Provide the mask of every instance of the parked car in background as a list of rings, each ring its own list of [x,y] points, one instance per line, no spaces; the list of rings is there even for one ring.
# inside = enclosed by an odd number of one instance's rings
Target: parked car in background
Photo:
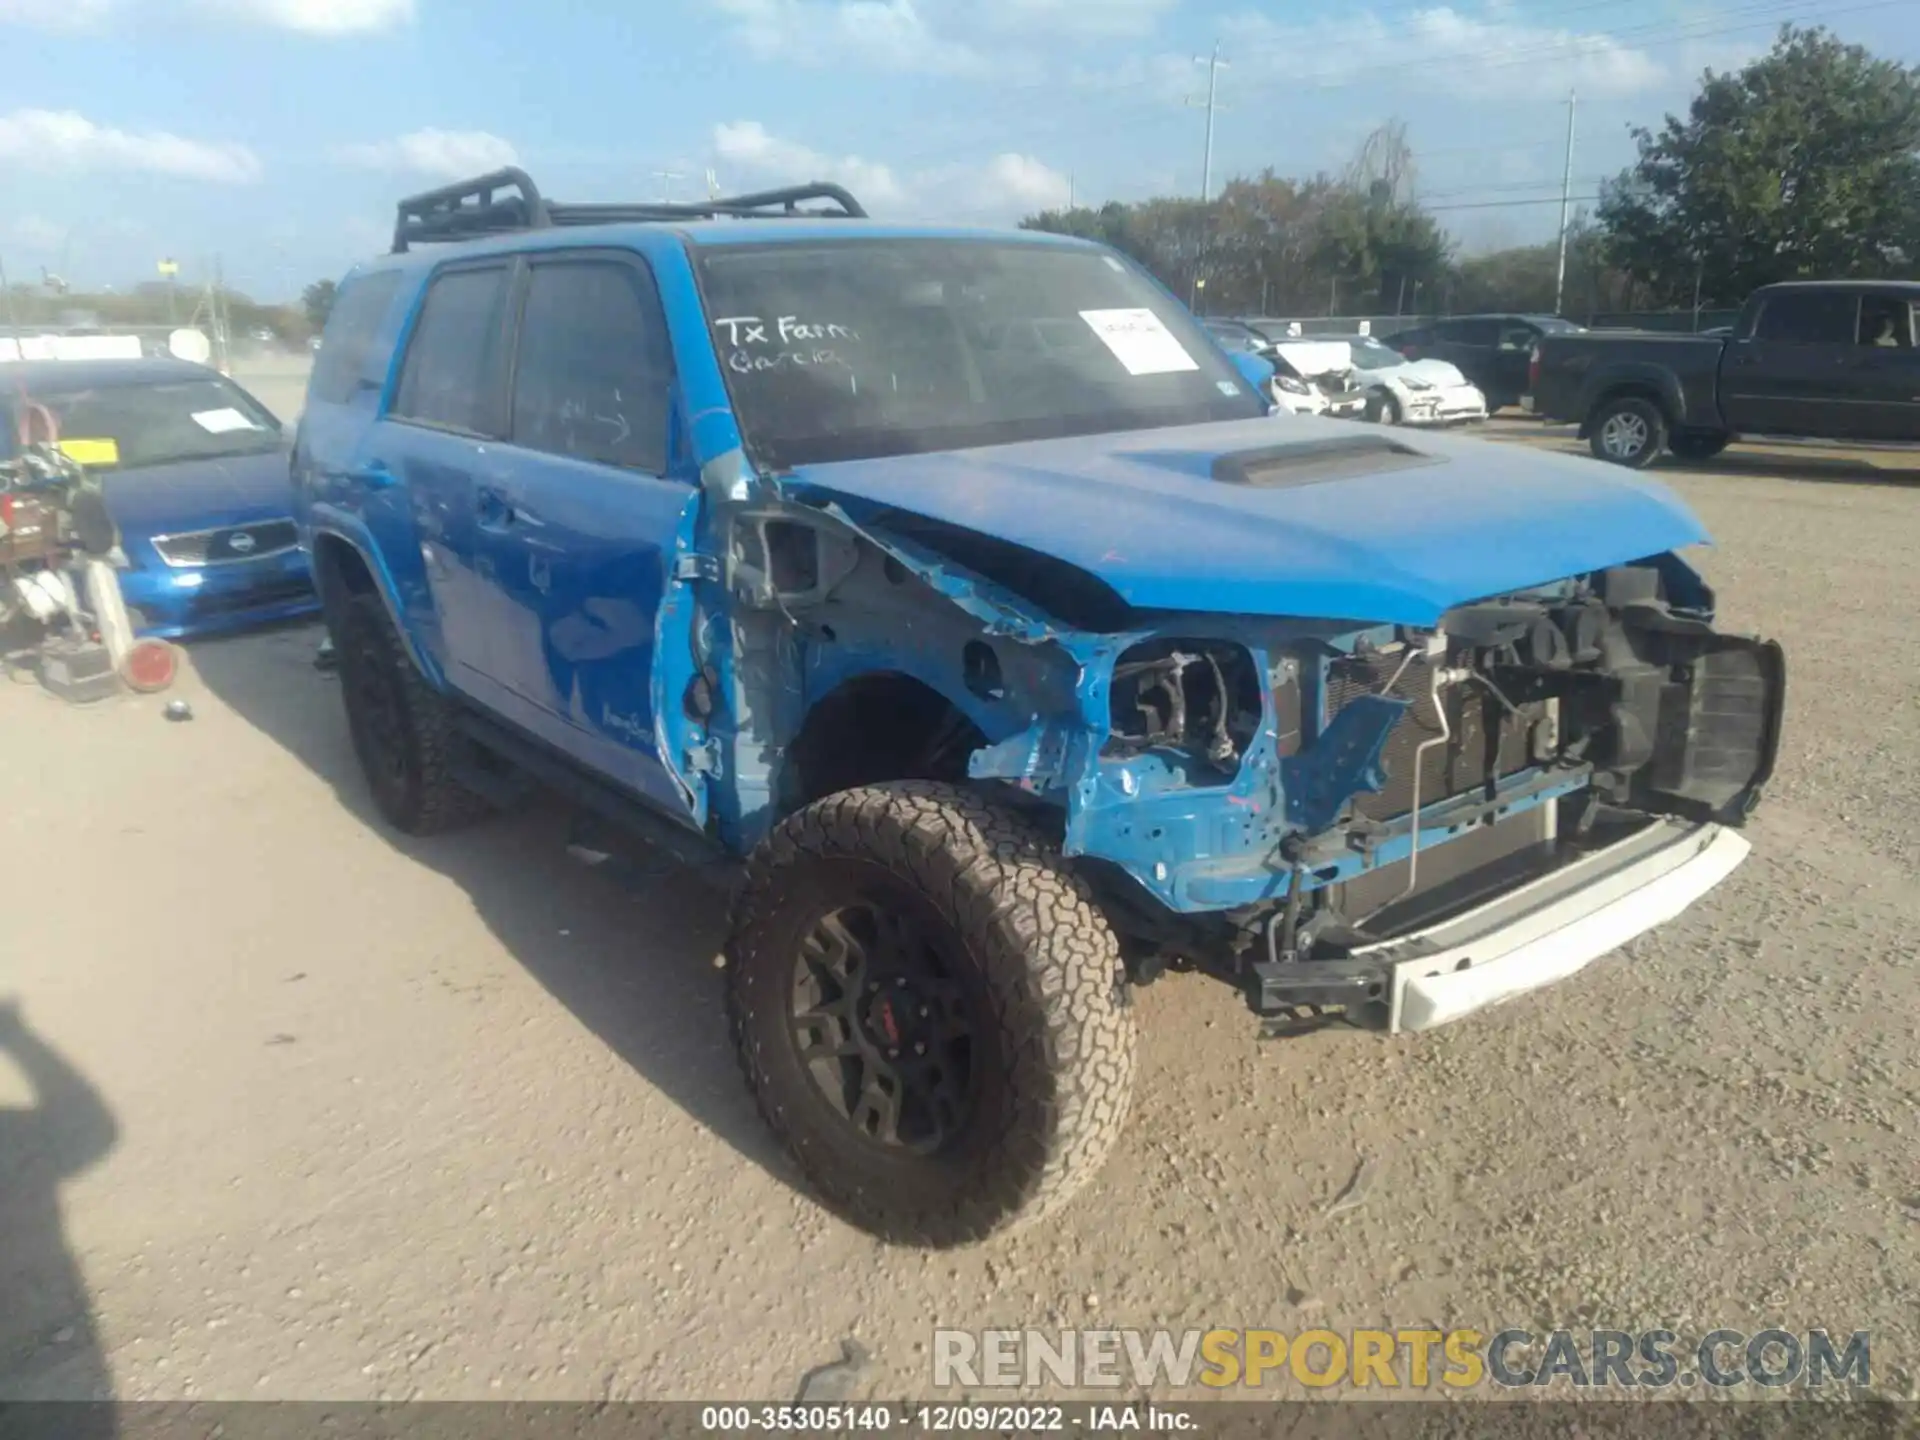
[[[1489,411],[1483,393],[1449,362],[1431,359],[1411,361],[1374,337],[1359,334],[1336,337],[1348,346],[1353,364],[1353,382],[1365,395],[1364,419],[1377,423],[1423,426],[1464,424],[1485,420]]]
[[[1920,283],[1893,281],[1785,282],[1753,293],[1728,337],[1627,331],[1544,336],[1534,354],[1530,409],[1545,418],[1577,422],[1595,457],[1638,469],[1667,451],[1694,462],[1710,458],[1741,435],[1873,441],[1920,441],[1920,348],[1916,348]]]
[[[1489,414],[1519,404],[1528,387],[1528,368],[1532,350],[1543,336],[1584,333],[1584,328],[1560,317],[1518,314],[1454,316],[1399,330],[1384,337],[1385,343],[1409,360],[1437,359],[1450,363],[1483,392]]]
[[[1279,354],[1273,342],[1258,330],[1241,321],[1215,318],[1202,321],[1210,335],[1232,356],[1253,355],[1267,362],[1273,371],[1270,383],[1270,398],[1278,409],[1293,414],[1323,415],[1329,411],[1328,395],[1302,377],[1290,362]]]
[[[1351,356],[1347,346],[1339,339],[1312,338],[1275,341],[1274,352],[1298,376],[1326,399],[1326,415],[1339,419],[1358,419],[1366,412],[1367,394],[1354,380]]]
[[[18,362],[0,369],[0,447],[16,445],[22,400],[46,407],[58,425],[61,447],[99,479],[127,566],[121,573],[121,590],[137,633],[170,639],[190,638],[315,613],[319,604],[290,514],[289,447],[279,421],[251,394],[213,369],[174,359]]]

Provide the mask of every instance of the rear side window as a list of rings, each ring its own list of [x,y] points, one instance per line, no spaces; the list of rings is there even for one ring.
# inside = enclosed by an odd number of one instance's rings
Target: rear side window
[[[1446,322],[1436,327],[1436,333],[1442,341],[1477,346],[1493,346],[1498,338],[1499,322],[1489,319],[1473,319]]]
[[[371,373],[375,363],[374,346],[401,282],[400,272],[388,271],[350,279],[335,297],[309,383],[309,400],[329,404],[345,404],[362,385],[378,386],[382,376]]]
[[[457,270],[441,275],[430,283],[407,351],[392,411],[394,417],[471,434],[490,434],[497,426],[494,386],[509,270],[504,266]]]
[[[530,274],[521,322],[512,404],[512,437],[514,444],[598,463],[659,474],[666,470],[671,364],[661,307],[651,279],[631,265],[616,261],[581,260],[537,264]]]
[[[1802,292],[1786,291],[1770,295],[1765,299],[1755,332],[1756,338],[1787,343],[1849,345],[1854,343],[1858,301],[1856,296],[1838,292]]]

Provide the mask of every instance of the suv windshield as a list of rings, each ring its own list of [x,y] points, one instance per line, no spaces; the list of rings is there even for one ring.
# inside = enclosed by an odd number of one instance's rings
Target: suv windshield
[[[780,466],[982,446],[1023,440],[1259,417],[1266,408],[1186,310],[1128,266],[1102,252],[1015,242],[891,239],[708,247],[699,253],[699,270],[713,337],[745,436],[763,462]]]
[[[281,431],[272,416],[244,391],[219,377],[62,389],[40,385],[31,397],[54,413],[63,445],[88,442],[88,469],[128,469],[265,452],[281,445]]]

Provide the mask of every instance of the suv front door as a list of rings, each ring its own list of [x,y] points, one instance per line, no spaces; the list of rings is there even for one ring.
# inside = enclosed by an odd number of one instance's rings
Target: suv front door
[[[498,681],[520,698],[537,736],[626,789],[686,818],[703,818],[702,800],[687,782],[660,712],[681,705],[681,694],[665,695],[658,653],[664,600],[672,586],[677,543],[692,534],[700,494],[691,477],[672,474],[673,369],[670,346],[656,284],[641,258],[629,252],[577,251],[527,255],[521,287],[507,435],[495,473],[499,507],[480,518],[478,542],[501,621],[492,656]],[[691,637],[675,628],[679,649],[687,652]]]

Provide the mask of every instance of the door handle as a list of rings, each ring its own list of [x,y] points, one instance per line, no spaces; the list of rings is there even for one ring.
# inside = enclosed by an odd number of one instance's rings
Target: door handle
[[[479,523],[486,528],[506,528],[512,526],[518,517],[514,497],[504,490],[485,484],[476,486],[476,507]]]
[[[374,459],[351,473],[350,478],[370,490],[382,490],[393,487],[397,482],[396,478],[383,462]]]

